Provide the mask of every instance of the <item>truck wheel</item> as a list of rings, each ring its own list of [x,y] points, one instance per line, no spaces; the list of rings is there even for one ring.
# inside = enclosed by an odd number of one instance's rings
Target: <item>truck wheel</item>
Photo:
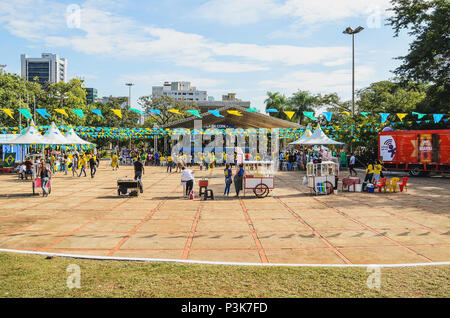
[[[413,169],[415,170],[410,170],[409,173],[411,176],[418,177],[422,177],[427,176],[431,173],[428,171],[421,171],[417,169]]]

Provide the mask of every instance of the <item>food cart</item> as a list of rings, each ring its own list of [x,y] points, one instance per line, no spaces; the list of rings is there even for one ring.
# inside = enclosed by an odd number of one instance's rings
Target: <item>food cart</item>
[[[130,196],[137,196],[139,195],[140,185],[138,181],[137,180],[127,179],[120,179],[117,181],[118,191],[117,189],[118,193],[119,196],[127,194],[128,190],[131,190],[128,194]]]
[[[310,189],[311,193],[315,193],[317,195],[323,194],[324,195],[328,195],[333,193],[335,188],[336,188],[339,170],[339,166],[336,162],[330,161],[324,161],[326,162],[316,163],[311,162],[306,165],[307,171],[307,185]]]
[[[246,190],[252,190],[258,198],[262,198],[267,197],[270,192],[274,189],[274,161],[244,161],[243,164],[246,172],[244,176],[243,184],[244,196]]]

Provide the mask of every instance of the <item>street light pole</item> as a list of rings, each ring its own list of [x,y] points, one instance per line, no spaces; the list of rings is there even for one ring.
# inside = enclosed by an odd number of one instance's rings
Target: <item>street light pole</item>
[[[355,36],[356,35],[352,34],[352,115],[354,118],[355,114]]]
[[[128,104],[128,108],[132,107],[131,106],[131,87],[135,84],[131,83],[126,83],[125,85],[129,87],[129,91]],[[131,149],[131,136],[130,134],[129,148]]]
[[[352,35],[352,115],[354,118],[355,112],[355,34],[360,33],[364,28],[360,26],[354,30],[350,27],[349,27],[342,33]]]

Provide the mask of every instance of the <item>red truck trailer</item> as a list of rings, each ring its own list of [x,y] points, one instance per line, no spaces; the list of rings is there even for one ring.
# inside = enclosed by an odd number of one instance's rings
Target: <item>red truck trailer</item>
[[[450,130],[420,130],[416,131],[388,131],[380,132],[378,136],[378,159],[383,162],[383,166],[388,170],[407,171],[414,176],[420,176],[427,175],[431,172],[443,173],[444,172],[450,172]]]

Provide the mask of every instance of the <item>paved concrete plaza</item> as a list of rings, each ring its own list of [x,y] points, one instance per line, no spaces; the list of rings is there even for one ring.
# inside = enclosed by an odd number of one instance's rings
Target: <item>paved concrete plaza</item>
[[[234,184],[229,198],[223,198],[224,181],[222,168],[206,171],[194,169],[197,178],[204,176],[209,178],[217,200],[199,201],[198,186],[195,186],[196,200],[186,200],[181,197],[180,173],[167,174],[165,167],[146,167],[144,178],[144,194],[137,197],[118,197],[116,179],[133,176],[132,167],[122,167],[117,171],[111,171],[104,161],[94,178],[65,176],[61,173],[55,174],[51,196],[46,198],[31,195],[31,182],[18,180],[14,175],[0,175],[0,248],[88,255],[239,262],[318,264],[382,264],[450,261],[450,179],[441,177],[427,178],[410,178],[407,193],[384,194],[350,193],[339,191],[338,195],[313,197],[301,182],[303,174],[299,172],[278,172],[273,196],[258,200],[250,190],[242,200],[234,197]]]

